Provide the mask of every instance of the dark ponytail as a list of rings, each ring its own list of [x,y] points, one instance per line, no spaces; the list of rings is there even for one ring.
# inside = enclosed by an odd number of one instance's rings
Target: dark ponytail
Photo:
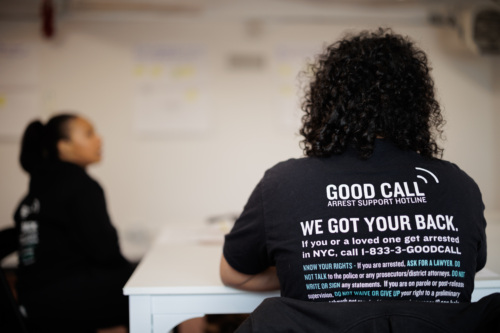
[[[59,158],[57,143],[63,139],[69,139],[69,132],[68,123],[78,116],[71,114],[62,114],[53,117],[44,125],[38,120],[31,122],[26,129],[22,139],[20,159],[20,164],[24,170],[31,174],[41,165],[47,160],[58,160]]]
[[[44,156],[42,141],[43,141],[43,131],[44,127],[42,123],[37,120],[29,124],[24,133],[21,146],[20,163],[24,170],[31,174],[36,168],[39,165],[43,162]]]

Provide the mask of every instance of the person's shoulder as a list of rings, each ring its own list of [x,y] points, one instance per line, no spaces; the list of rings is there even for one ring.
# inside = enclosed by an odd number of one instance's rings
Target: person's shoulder
[[[444,159],[434,158],[423,158],[422,157],[420,165],[427,166],[431,167],[445,171],[460,174],[467,175],[458,165],[453,162]]]
[[[322,159],[314,157],[302,157],[298,158],[291,158],[277,163],[266,171],[264,178],[279,178],[283,177],[285,178],[296,177],[304,174],[310,172],[314,172],[314,170],[318,170],[318,167],[320,167]]]
[[[433,172],[439,173],[439,177],[445,180],[456,183],[459,182],[472,185],[477,186],[477,185],[473,178],[466,172],[462,169],[455,163],[447,160],[434,158],[428,159],[423,159],[417,168],[424,169],[421,171],[428,172]],[[435,176],[438,177],[438,175]]]
[[[78,191],[100,191],[101,189],[100,185],[88,174],[86,170],[81,167],[71,163],[63,162],[59,162],[52,166],[52,172],[57,174],[58,181],[62,186],[71,188]]]
[[[315,158],[305,157],[301,157],[299,158],[290,158],[286,160],[277,163],[267,170],[268,172],[285,171],[293,169],[301,168],[306,167],[311,164],[314,159],[315,161]]]

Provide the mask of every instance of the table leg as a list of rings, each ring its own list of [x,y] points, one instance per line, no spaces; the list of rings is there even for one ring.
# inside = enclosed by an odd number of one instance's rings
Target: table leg
[[[152,332],[152,317],[151,296],[145,295],[129,295],[129,306],[130,330],[129,328],[130,333],[145,333]]]

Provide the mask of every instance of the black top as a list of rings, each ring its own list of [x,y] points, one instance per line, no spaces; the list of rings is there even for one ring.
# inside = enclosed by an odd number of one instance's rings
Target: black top
[[[367,160],[360,160],[354,150],[327,158],[311,158],[293,159],[280,163],[268,170],[253,192],[234,228],[225,238],[224,255],[230,265],[242,273],[256,274],[273,265],[277,267],[282,296],[305,300],[334,302],[364,300],[417,300],[439,302],[470,301],[476,271],[484,267],[486,260],[486,244],[484,210],[480,192],[475,182],[454,164],[441,160],[424,158],[414,152],[402,151],[389,142],[378,139],[373,156]]]
[[[95,268],[110,268],[128,265],[119,248],[117,233],[108,216],[104,194],[100,185],[87,174],[84,169],[74,164],[59,161],[47,163],[32,174],[28,194],[19,205],[14,216],[19,236],[20,245],[19,258],[19,278],[20,288],[37,289],[79,272],[88,272]]]

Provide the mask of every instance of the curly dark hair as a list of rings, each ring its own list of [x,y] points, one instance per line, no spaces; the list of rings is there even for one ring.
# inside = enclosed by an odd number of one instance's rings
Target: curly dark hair
[[[425,157],[442,157],[443,150],[436,144],[436,137],[441,137],[444,122],[439,104],[435,99],[434,82],[430,75],[430,67],[425,53],[416,47],[409,38],[393,33],[391,29],[379,29],[373,32],[363,31],[355,35],[349,35],[327,47],[311,66],[313,76],[306,89],[302,109],[305,113],[302,118],[302,127],[299,133],[305,138],[300,142],[306,156],[324,157],[343,153],[349,146],[355,148],[361,158],[366,159],[372,155],[376,137],[382,137],[393,142],[401,149],[414,151]]]

